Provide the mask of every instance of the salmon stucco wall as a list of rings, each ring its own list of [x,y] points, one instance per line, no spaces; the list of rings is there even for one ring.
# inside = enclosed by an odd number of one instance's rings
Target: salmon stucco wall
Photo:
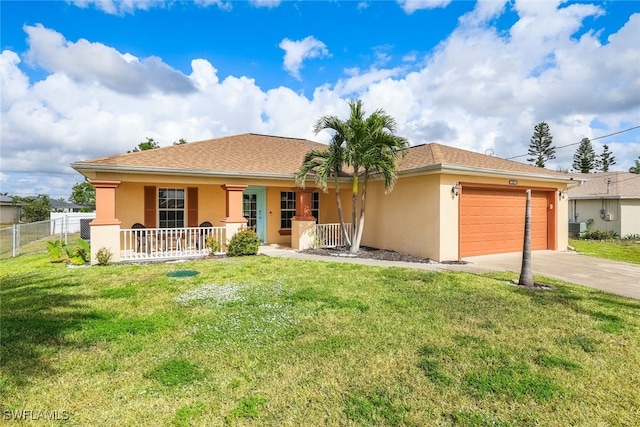
[[[426,176],[401,178],[397,182],[392,192],[385,194],[383,182],[379,181],[370,182],[367,194],[365,226],[362,238],[362,245],[402,252],[433,259],[439,259],[440,224],[439,199],[439,178],[435,175]]]
[[[186,190],[189,187],[198,187],[198,224],[207,221],[211,222],[214,226],[220,226],[225,225],[220,221],[225,215],[225,191],[218,185],[187,185],[168,182],[123,182],[116,191],[116,216],[122,223],[122,228],[130,228],[135,223],[144,223],[144,186],[154,186],[157,188],[182,188]],[[185,225],[189,219],[185,218]],[[185,215],[189,214],[185,209]]]
[[[389,249],[429,258],[438,261],[459,260],[459,196],[452,192],[452,187],[460,182],[503,187],[509,185],[509,179],[500,177],[483,177],[444,173],[411,177],[400,177],[391,193],[385,194],[382,182],[376,181],[370,183],[367,197],[366,216],[362,244],[383,249]],[[556,249],[566,250],[568,243],[567,201],[558,196],[559,191],[565,189],[565,184],[520,179],[516,188],[542,188],[552,191],[552,211],[556,224],[554,237]]]

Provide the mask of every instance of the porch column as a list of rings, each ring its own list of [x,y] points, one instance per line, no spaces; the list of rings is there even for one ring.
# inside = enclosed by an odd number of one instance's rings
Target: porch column
[[[308,189],[295,188],[293,189],[296,193],[296,216],[292,218],[291,233],[291,244],[293,249],[298,250],[311,249],[314,245],[316,219],[312,214],[312,190]]]
[[[96,218],[90,223],[91,231],[91,264],[97,264],[96,253],[100,248],[105,247],[111,251],[112,255],[111,262],[120,262],[120,227],[121,221],[116,218],[115,213],[115,197],[116,189],[122,181],[90,180],[90,183],[96,188]]]
[[[226,184],[221,186],[226,192],[226,217],[221,220],[225,223],[226,231],[226,241],[227,245],[230,240],[243,226],[247,224],[247,220],[243,215],[243,192],[247,187],[247,185]]]

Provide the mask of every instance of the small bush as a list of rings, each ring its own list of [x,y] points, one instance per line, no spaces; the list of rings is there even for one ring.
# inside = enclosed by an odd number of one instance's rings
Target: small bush
[[[611,240],[617,238],[616,233],[612,231],[607,231],[594,230],[592,231],[587,231],[580,237],[585,240]]]
[[[77,265],[81,265],[90,261],[90,247],[88,243],[81,238],[78,238],[75,246],[69,246],[59,240],[47,242],[47,250],[52,258],[52,262],[70,262]]]
[[[212,254],[214,254],[221,251],[221,243],[216,237],[212,236],[208,236],[205,241],[205,245],[209,248],[210,248]]]
[[[99,248],[99,249],[96,254],[96,258],[99,265],[105,266],[110,264],[113,253],[107,248],[103,246],[103,247]]]
[[[235,256],[246,256],[255,255],[258,253],[260,242],[259,236],[252,229],[243,229],[235,234],[231,239],[228,245],[227,255],[232,257]]]

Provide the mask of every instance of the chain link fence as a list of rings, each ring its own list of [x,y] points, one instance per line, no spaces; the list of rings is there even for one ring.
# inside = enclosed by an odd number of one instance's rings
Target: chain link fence
[[[48,220],[30,223],[14,224],[8,227],[0,228],[0,259],[15,257],[22,254],[46,251],[46,242],[52,240],[60,240],[68,243],[70,235],[81,233],[83,239],[89,240],[89,223],[93,214],[89,214],[90,218],[83,218],[71,215],[58,217]]]

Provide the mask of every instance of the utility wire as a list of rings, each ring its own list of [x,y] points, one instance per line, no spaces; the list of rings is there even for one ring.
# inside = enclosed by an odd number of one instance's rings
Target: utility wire
[[[592,141],[605,138],[619,134],[625,133],[630,131],[633,130],[640,128],[640,124],[639,126],[636,126],[623,130],[609,134],[600,136],[595,138],[591,138],[590,141]],[[571,146],[577,145],[581,143],[581,141],[579,142],[568,144],[563,146],[555,147],[557,149],[565,148]],[[525,155],[520,155],[507,158],[506,159],[506,160],[510,160],[518,158],[523,157],[529,156],[529,154],[523,154]]]

